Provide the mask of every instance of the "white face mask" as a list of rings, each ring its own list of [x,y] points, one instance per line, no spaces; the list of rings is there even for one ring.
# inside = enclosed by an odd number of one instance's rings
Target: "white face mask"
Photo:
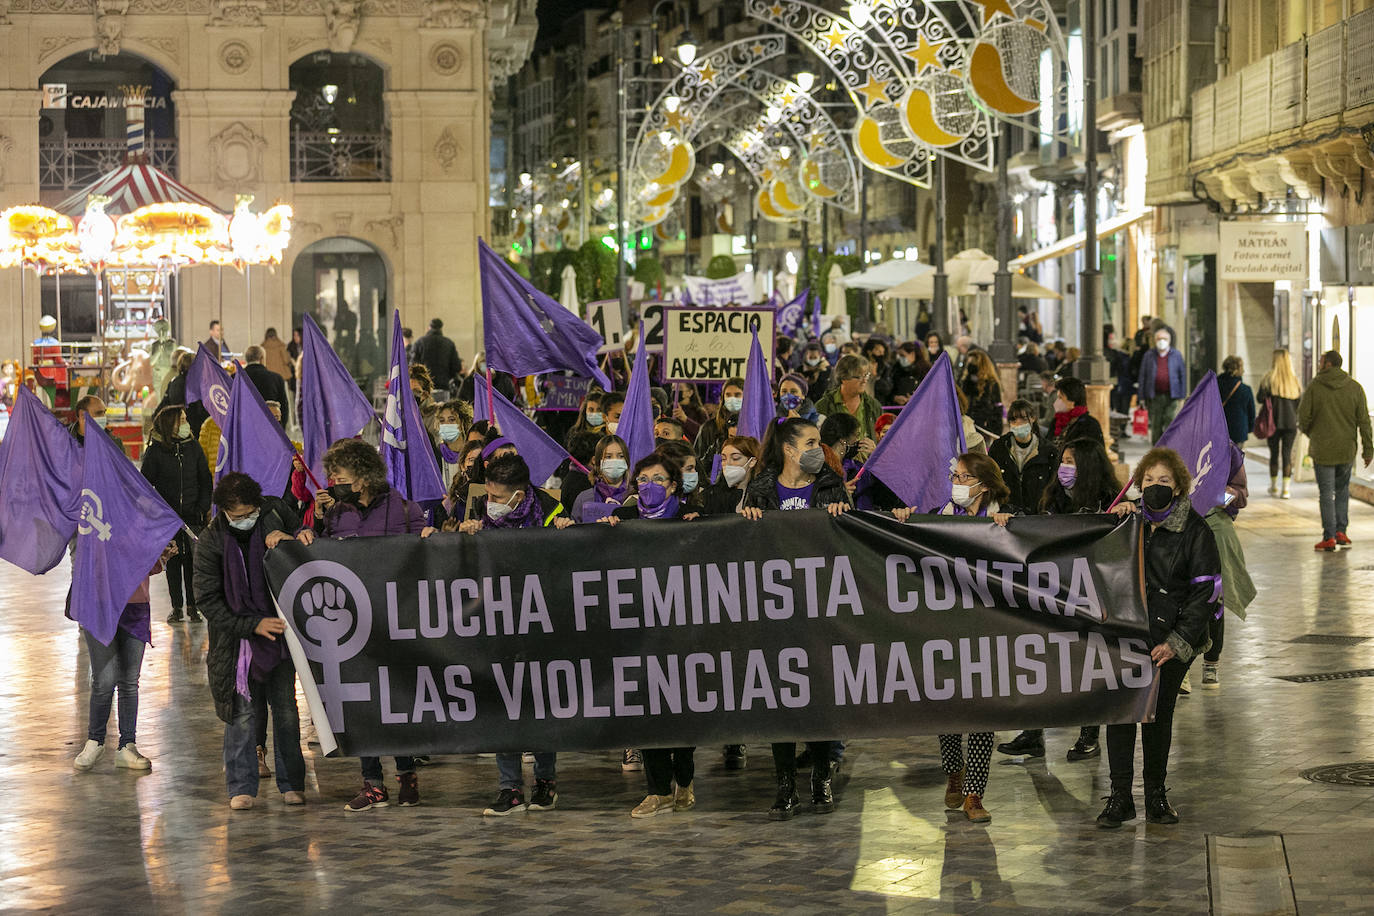
[[[1170,347],[1170,344],[1168,340],[1163,338],[1156,340],[1155,344],[1158,351],[1164,353],[1168,351]]]
[[[977,496],[973,492],[973,486],[964,484],[952,484],[951,500],[957,505],[964,508],[969,508],[976,502]]]
[[[727,397],[723,399],[723,406],[728,412],[735,413],[739,413],[742,408],[742,397]]]
[[[486,508],[486,513],[491,519],[496,520],[503,518],[512,512],[515,507],[511,504],[516,502],[516,497],[520,496],[519,491],[511,496],[511,500],[507,502],[501,502],[489,501]]]
[[[245,518],[228,520],[229,525],[233,528],[240,531],[251,531],[256,525],[260,516],[260,510],[256,510]]]
[[[606,428],[609,435],[616,435],[618,427],[618,421],[612,421],[606,424]]]
[[[103,429],[107,427],[108,419],[106,415],[103,414],[99,416],[95,416],[91,418],[97,426]]]
[[[1016,440],[1029,440],[1032,434],[1032,426],[1029,424],[1015,424],[1010,428]]]
[[[624,476],[628,468],[627,462],[622,459],[604,459],[600,464],[600,469],[603,476],[609,481],[614,483],[620,481]]]
[[[182,421],[178,426],[176,434],[178,438],[189,438],[192,434],[191,427],[186,421]]]
[[[460,432],[459,425],[455,423],[441,423],[438,428],[441,439],[447,442],[455,441],[459,436]]]
[[[747,466],[733,465],[726,465],[721,468],[724,479],[729,487],[737,487],[745,478],[748,470]]]

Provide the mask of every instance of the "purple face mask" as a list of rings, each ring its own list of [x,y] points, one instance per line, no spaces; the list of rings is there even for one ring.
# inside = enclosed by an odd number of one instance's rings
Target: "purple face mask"
[[[1072,489],[1076,481],[1076,466],[1060,464],[1057,470],[1057,476],[1058,480],[1065,489]]]

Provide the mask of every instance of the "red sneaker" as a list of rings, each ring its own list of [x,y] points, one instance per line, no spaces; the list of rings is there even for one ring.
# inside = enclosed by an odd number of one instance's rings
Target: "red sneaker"
[[[1334,552],[1337,548],[1337,541],[1333,538],[1327,538],[1314,545],[1314,550],[1321,552]]]
[[[1350,549],[1352,546],[1352,542],[1343,531],[1335,534],[1334,539],[1336,543],[1337,549]]]

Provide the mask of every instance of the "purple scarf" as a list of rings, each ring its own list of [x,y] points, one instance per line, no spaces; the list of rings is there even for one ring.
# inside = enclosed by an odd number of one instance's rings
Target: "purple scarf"
[[[223,533],[223,556],[222,565],[226,603],[230,611],[238,616],[260,618],[274,614],[274,605],[262,570],[266,551],[263,534],[256,529],[249,541],[249,550],[246,558],[235,536],[227,530]],[[240,641],[236,669],[236,692],[250,699],[249,680],[263,681],[287,655],[284,639],[271,640],[255,634]]]
[[[613,485],[599,478],[595,481],[594,488],[600,502],[614,502],[618,504],[623,503],[628,489],[628,483],[622,478],[621,484]]]
[[[446,442],[440,441],[440,454],[445,462],[451,464],[457,464],[460,460],[460,455],[450,449]]]
[[[648,510],[642,502],[637,503],[640,518],[647,519],[661,519],[666,518],[671,519],[676,518],[680,503],[678,496],[674,494],[668,496],[658,508],[653,510]]]
[[[484,513],[482,520],[482,528],[513,529],[539,526],[537,489],[531,486],[527,488],[525,497],[511,512],[499,519],[495,519]]]
[[[1154,510],[1144,504],[1142,499],[1139,510],[1143,518],[1152,523],[1159,524],[1165,521],[1172,512],[1177,503],[1177,499],[1170,502],[1168,506],[1160,510]]]

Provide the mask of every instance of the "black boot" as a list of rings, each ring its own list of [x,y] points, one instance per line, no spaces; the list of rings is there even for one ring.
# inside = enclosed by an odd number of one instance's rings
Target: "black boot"
[[[1097,727],[1083,727],[1077,740],[1067,753],[1067,760],[1071,762],[1099,757],[1101,753]]]
[[[1165,824],[1177,824],[1179,820],[1178,812],[1168,803],[1165,786],[1147,787],[1145,791],[1145,798],[1146,818],[1148,823]]]
[[[1104,829],[1116,829],[1121,827],[1124,822],[1135,819],[1137,814],[1132,796],[1129,789],[1113,789],[1112,794],[1106,797],[1106,805],[1096,820],[1098,827]]]
[[[799,805],[799,799],[796,793],[796,786],[795,773],[781,773],[777,774],[777,795],[773,806],[769,809],[768,816],[770,820],[780,821],[792,818],[795,814]]]
[[[833,812],[835,805],[832,787],[832,770],[830,761],[826,759],[816,762],[812,769],[811,780],[811,801],[814,813],[825,814]]]
[[[1013,756],[1044,757],[1045,749],[1042,730],[1025,730],[1012,740],[997,745],[997,750],[1001,753]]]
[[[723,760],[725,768],[729,770],[739,770],[745,768],[747,761],[747,754],[744,745],[726,745],[724,748]]]

